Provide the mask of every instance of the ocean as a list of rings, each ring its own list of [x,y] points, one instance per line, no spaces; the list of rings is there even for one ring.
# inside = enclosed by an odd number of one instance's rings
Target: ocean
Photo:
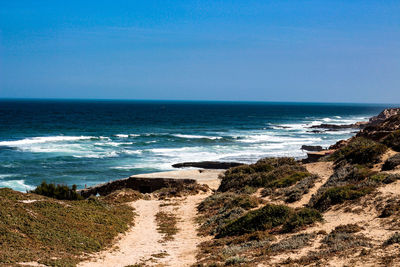
[[[171,165],[178,162],[214,160],[252,163],[263,157],[282,156],[304,157],[306,153],[299,148],[303,145],[319,145],[326,147],[341,139],[348,138],[355,134],[353,129],[315,133],[308,127],[322,123],[339,124],[347,124],[365,120],[390,105],[358,104],[286,103],[264,102],[205,102],[183,101],[138,101],[72,100],[0,100],[0,187],[8,187],[21,191],[30,190],[43,181],[70,185],[75,184],[80,188],[129,176],[134,174],[172,170]]]

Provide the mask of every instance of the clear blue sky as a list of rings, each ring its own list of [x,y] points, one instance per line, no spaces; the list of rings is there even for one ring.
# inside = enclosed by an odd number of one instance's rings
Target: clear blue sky
[[[171,1],[167,0],[123,1],[44,1],[0,0],[0,98],[86,98],[127,99],[226,100],[352,102],[400,103],[400,1],[335,0],[245,1],[226,0],[222,1]]]

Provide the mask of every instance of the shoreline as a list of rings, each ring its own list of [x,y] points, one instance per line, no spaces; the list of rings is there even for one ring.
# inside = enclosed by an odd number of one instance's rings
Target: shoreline
[[[204,184],[215,190],[218,188],[219,182],[218,176],[222,174],[227,168],[241,165],[237,162],[211,161],[203,161],[199,162],[184,162],[172,164],[173,167],[180,169],[178,170],[165,171],[139,174],[132,175],[126,178],[113,180],[107,183],[98,184],[78,191],[83,195],[87,195],[91,192],[97,194],[106,192],[109,193],[111,189],[117,184],[116,189],[124,188],[130,182],[130,187],[143,192],[150,191],[155,191],[154,188],[158,189],[169,186],[175,183],[195,183]],[[310,150],[305,150],[307,157],[296,159],[304,164],[316,162],[321,158],[330,154],[347,142],[367,127],[375,125],[400,112],[400,108],[386,108],[378,114],[369,118],[368,121],[362,121],[350,124],[334,125],[336,124],[321,124],[310,127],[315,128],[325,129],[325,131],[335,131],[339,128],[350,128],[359,129],[353,136],[345,140],[338,140],[335,144],[331,144],[328,148],[316,151],[312,151],[313,148],[322,147],[318,145],[310,146]],[[195,168],[201,166],[205,167],[209,166],[211,168]],[[146,189],[141,190],[144,186]],[[137,183],[132,186],[132,183]],[[216,168],[221,167],[221,169]],[[101,188],[106,188],[105,190]]]

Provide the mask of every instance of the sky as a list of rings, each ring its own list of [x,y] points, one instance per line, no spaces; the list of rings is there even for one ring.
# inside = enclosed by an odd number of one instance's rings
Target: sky
[[[223,0],[180,1],[176,0],[114,1],[48,1],[0,0],[0,98],[70,98],[121,99],[267,101],[400,103],[400,1],[336,0],[311,0],[247,1]]]

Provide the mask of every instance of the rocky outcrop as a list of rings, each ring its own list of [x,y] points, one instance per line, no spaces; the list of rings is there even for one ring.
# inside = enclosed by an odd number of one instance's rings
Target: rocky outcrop
[[[387,108],[389,109],[384,109],[381,113],[376,116],[370,118],[368,124],[368,126],[378,124],[395,115],[400,115],[400,108]]]
[[[151,193],[162,188],[169,187],[181,187],[186,184],[195,184],[197,180],[191,179],[183,179],[161,178],[148,178],[132,177],[133,176],[123,179],[121,179],[98,185],[84,189],[80,190],[79,192],[82,196],[86,198],[92,195],[97,195],[104,196],[109,194],[117,190],[129,188],[138,191],[142,193]]]
[[[177,168],[193,167],[207,169],[227,169],[238,166],[243,165],[243,163],[235,162],[228,162],[210,161],[204,161],[200,162],[188,162],[173,164],[172,167]]]
[[[318,129],[323,129],[331,131],[335,131],[343,129],[361,129],[368,125],[368,122],[362,121],[363,122],[359,122],[352,124],[340,124],[342,125],[334,124],[325,124],[325,123],[317,125],[312,126],[309,128]]]
[[[302,163],[310,163],[319,161],[321,158],[331,154],[335,151],[333,150],[321,150],[323,151],[312,152],[308,152],[307,154],[307,158],[302,160]]]
[[[319,151],[323,150],[323,147],[321,146],[305,145],[302,145],[301,148],[302,150],[311,151]]]
[[[376,141],[381,141],[390,134],[398,130],[400,130],[400,115],[394,115],[382,121],[375,121],[371,124],[366,127],[357,134],[357,137],[364,137],[369,138]]]

